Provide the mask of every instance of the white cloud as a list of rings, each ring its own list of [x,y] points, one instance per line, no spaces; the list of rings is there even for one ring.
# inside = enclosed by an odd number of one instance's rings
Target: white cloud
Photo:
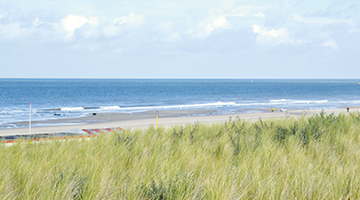
[[[138,26],[144,23],[145,21],[145,17],[141,15],[137,15],[133,13],[131,13],[127,16],[125,16],[118,18],[114,19],[113,24],[116,25],[126,25],[124,24]]]
[[[120,31],[120,28],[116,26],[110,25],[106,25],[102,27],[102,33],[107,37],[113,37],[117,35]]]
[[[112,21],[112,23],[105,25],[102,28],[102,33],[107,37],[113,37],[121,33],[124,28],[127,27],[135,27],[139,26],[145,22],[145,17],[141,15],[137,15],[133,13],[130,13],[129,15],[116,18]]]
[[[334,19],[330,18],[312,17],[303,17],[299,15],[295,14],[293,16],[293,20],[296,21],[304,23],[312,24],[323,25],[337,24],[340,23],[352,25],[353,24],[352,20],[348,19]]]
[[[76,37],[80,36],[80,38],[95,38],[99,36],[100,34],[99,29],[90,24],[85,24],[84,26],[80,27],[80,28],[75,30],[74,34]]]
[[[264,18],[265,16],[264,11],[268,10],[271,6],[260,6],[242,5],[244,6],[239,6],[231,8],[227,13],[225,16],[242,17],[247,17],[251,16],[260,18]]]
[[[30,33],[30,31],[22,27],[20,22],[13,22],[15,23],[3,24],[5,25],[0,25],[0,36],[4,38],[15,38],[23,36]]]
[[[31,24],[35,25],[33,26],[37,26],[42,23],[40,22],[39,18],[37,18],[33,20],[35,21]]]
[[[254,17],[263,18],[265,17],[265,14],[261,12],[257,12],[259,13],[253,14]]]
[[[292,43],[292,42],[289,37],[289,32],[288,34],[287,28],[273,29],[264,28],[259,25],[254,24],[252,27],[253,28],[253,32],[258,34],[257,38],[256,39],[258,43],[269,44],[267,45],[275,46],[281,43]]]
[[[311,43],[307,40],[304,40],[301,39],[297,40],[294,42],[298,44],[302,44]]]
[[[213,31],[220,28],[225,29],[230,29],[231,27],[230,23],[227,21],[226,17],[222,15],[216,15],[218,16],[211,15],[213,16],[208,17],[205,21],[200,23],[198,27],[198,31],[195,32],[197,32],[195,35],[196,37],[203,38],[207,37]],[[190,29],[186,32],[189,34],[193,34],[195,31],[191,29]]]
[[[61,23],[64,29],[69,32],[73,34],[74,30],[79,28],[83,26],[87,23],[91,24],[94,26],[98,24],[99,22],[97,17],[91,17],[87,18],[83,16],[79,15],[80,16],[69,14],[69,15],[61,20]]]
[[[217,16],[216,18],[206,25],[205,30],[208,34],[214,30],[220,28],[227,29],[231,28],[231,27],[230,23],[226,20],[226,17],[222,16]]]
[[[40,27],[36,26],[32,23],[26,24],[16,21],[17,22],[13,22],[5,24],[0,24],[0,44],[2,40],[8,41],[27,41],[25,42],[31,43],[31,41],[35,41],[36,43],[37,44],[50,41],[55,41],[54,37],[51,27]]]
[[[251,17],[264,18],[265,14],[259,10],[264,10],[264,7],[248,6],[232,7],[226,10],[218,9],[212,9],[208,10],[208,15],[204,20],[199,23],[197,27],[188,28],[186,34],[194,36],[200,38],[205,38],[211,34],[214,30],[221,29],[229,29],[238,28],[233,26],[227,19],[233,20],[240,17]],[[236,23],[235,26],[241,26],[241,24]]]
[[[230,29],[234,28],[235,29],[239,27],[233,27],[231,23],[227,19],[234,20],[233,18],[240,17],[247,17],[266,18],[265,14],[261,11],[268,7],[245,6],[241,6],[239,7],[235,7],[227,10],[217,9],[214,10],[210,9],[207,16],[204,21],[200,22],[197,27],[193,28],[189,28],[186,33],[189,35],[194,35],[195,37],[204,38],[210,35],[214,30],[219,29]],[[235,26],[240,26],[242,25],[237,23]]]
[[[326,41],[321,44],[321,46],[326,47],[328,47],[332,49],[333,50],[337,49],[338,47],[338,46],[337,42],[333,40],[328,40],[330,41]]]
[[[239,12],[233,11],[231,12],[229,13],[231,14],[226,14],[223,16],[228,17],[243,17],[249,14],[246,12]]]

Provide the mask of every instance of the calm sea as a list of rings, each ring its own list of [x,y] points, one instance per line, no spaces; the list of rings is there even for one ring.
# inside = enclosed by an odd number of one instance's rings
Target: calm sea
[[[244,80],[212,79],[208,80],[184,79],[177,80],[171,79],[61,79],[0,79],[0,128],[14,128],[12,122],[27,121],[29,117],[29,104],[32,103],[32,120],[42,120],[85,116],[91,113],[112,112],[120,112],[129,113],[153,110],[186,109],[215,109],[220,114],[239,112],[255,112],[250,109],[265,108],[302,108],[306,109],[333,108],[344,106],[360,105],[360,80],[337,80],[333,79],[319,80]]]

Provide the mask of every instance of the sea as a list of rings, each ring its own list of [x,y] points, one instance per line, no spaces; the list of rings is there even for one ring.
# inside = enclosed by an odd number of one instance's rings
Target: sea
[[[360,80],[318,79],[233,79],[0,79],[0,129],[19,128],[16,122],[28,121],[31,114],[31,119],[35,121],[83,117],[96,113],[116,112],[121,113],[133,113],[147,111],[177,110],[196,109],[209,109],[217,111],[211,114],[220,114],[262,112],[256,109],[285,108],[314,109],[330,109],[348,106],[360,106]]]

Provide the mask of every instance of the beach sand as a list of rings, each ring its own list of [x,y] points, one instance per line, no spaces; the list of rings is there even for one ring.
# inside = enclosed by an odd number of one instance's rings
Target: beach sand
[[[120,127],[124,129],[147,128],[156,124],[155,111],[144,112],[131,114],[119,113],[101,113],[80,118],[64,119],[58,119],[43,121],[33,121],[31,132],[32,134],[53,133],[59,133],[65,131],[76,129],[95,129]],[[200,123],[214,123],[227,121],[231,116],[233,119],[238,118],[245,120],[254,121],[260,119],[277,118],[298,117],[304,115],[310,116],[316,113],[319,114],[322,110],[289,109],[285,112],[280,112],[280,108],[275,108],[275,112],[272,112],[268,109],[244,110],[240,110],[236,113],[232,114],[220,115],[216,113],[216,110],[165,110],[159,111],[159,126],[170,127],[176,125],[182,125],[199,122]],[[21,135],[25,135],[29,134],[29,128],[14,128],[12,129],[0,129],[0,136]],[[345,106],[344,108],[334,109],[327,109],[323,111],[328,114],[335,113],[333,114],[347,113]],[[360,107],[350,107],[350,112],[360,112]],[[29,122],[20,122],[15,125],[27,125]]]

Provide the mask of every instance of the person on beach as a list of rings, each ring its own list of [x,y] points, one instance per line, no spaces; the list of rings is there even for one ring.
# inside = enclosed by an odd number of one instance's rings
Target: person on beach
[[[347,112],[349,112],[349,107],[347,107]]]

